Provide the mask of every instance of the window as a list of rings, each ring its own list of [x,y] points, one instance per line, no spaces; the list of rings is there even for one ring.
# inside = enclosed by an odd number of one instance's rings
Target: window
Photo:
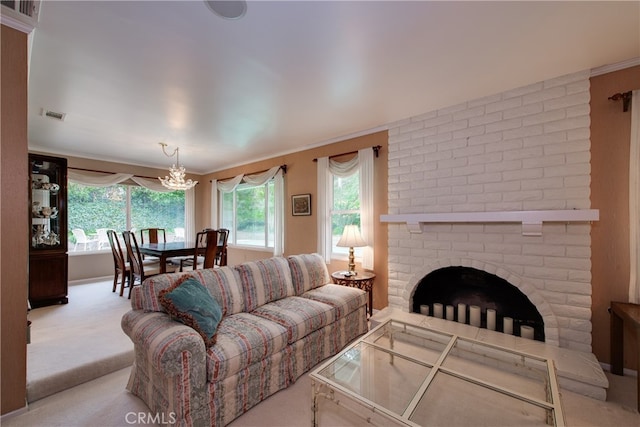
[[[359,177],[359,172],[357,171],[348,177],[340,177],[332,174],[333,185],[330,204],[332,241],[332,256],[339,255],[339,257],[348,255],[349,248],[335,246],[342,235],[345,225],[357,225],[360,230],[360,197],[359,190],[360,186]],[[361,248],[354,248],[354,253],[356,257],[360,257],[362,252]]]
[[[185,191],[161,192],[154,191],[138,186],[129,186],[131,196],[130,209],[131,222],[129,228],[139,229],[154,227],[164,228],[168,234],[172,234],[176,228],[185,228]]]
[[[345,258],[348,253],[348,248],[338,248],[336,244],[343,232],[345,225],[357,225],[361,235],[367,246],[360,249],[354,247],[363,269],[372,269],[374,256],[373,203],[374,170],[373,155],[374,150],[365,148],[359,150],[356,156],[344,162],[340,162],[326,157],[317,158],[318,188],[318,253],[322,255],[328,264],[332,258]]]
[[[222,193],[221,202],[221,227],[230,230],[228,243],[234,245],[265,248],[273,248],[275,243],[275,187],[273,179],[262,185],[254,186],[246,184],[240,184],[234,191]]]
[[[157,192],[133,185],[115,185],[107,187],[95,187],[69,182],[68,189],[68,222],[70,250],[77,251],[109,250],[108,243],[100,242],[98,230],[104,228],[119,231],[152,227],[166,228],[168,241],[172,240],[176,228],[185,228],[185,192],[181,191],[169,192]],[[73,229],[82,229],[87,237],[90,243],[77,246],[77,239],[73,234]]]

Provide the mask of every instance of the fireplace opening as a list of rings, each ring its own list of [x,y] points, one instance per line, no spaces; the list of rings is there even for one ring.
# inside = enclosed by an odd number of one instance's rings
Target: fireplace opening
[[[450,320],[468,323],[474,314],[471,307],[475,306],[473,310],[480,308],[480,327],[492,329],[494,322],[496,331],[509,333],[509,318],[512,319],[512,331],[513,335],[521,336],[526,335],[524,330],[533,331],[533,339],[545,342],[544,322],[541,315],[533,303],[515,286],[503,279],[490,273],[470,267],[453,266],[439,269],[428,274],[417,284],[413,297],[412,312],[421,313],[421,306],[428,306],[429,314],[433,315],[445,306],[449,315],[454,314]],[[487,310],[491,309],[496,311],[488,319]],[[505,318],[507,318],[507,330],[505,331]]]

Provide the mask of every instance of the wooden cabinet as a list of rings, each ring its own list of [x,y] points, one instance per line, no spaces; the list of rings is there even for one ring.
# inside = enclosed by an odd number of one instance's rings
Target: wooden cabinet
[[[30,242],[29,265],[29,301],[32,307],[38,307],[60,303],[67,303],[68,262],[67,209],[67,159],[33,154],[29,154],[29,170],[30,174],[29,185],[30,218],[29,237]]]

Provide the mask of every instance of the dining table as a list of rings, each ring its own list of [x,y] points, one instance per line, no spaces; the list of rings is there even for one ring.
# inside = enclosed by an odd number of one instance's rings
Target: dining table
[[[140,254],[157,257],[160,259],[160,273],[166,273],[166,265],[169,258],[193,255],[196,248],[196,242],[182,241],[174,241],[176,242],[158,243],[145,243],[139,245]],[[204,248],[199,248],[199,252],[203,252]]]

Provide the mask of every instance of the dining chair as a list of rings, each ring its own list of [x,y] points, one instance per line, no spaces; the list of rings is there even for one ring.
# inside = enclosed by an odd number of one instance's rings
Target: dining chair
[[[218,232],[218,250],[216,256],[215,264],[218,266],[227,266],[227,242],[229,234],[229,229],[222,228],[217,230]]]
[[[166,232],[164,228],[145,228],[140,230],[141,244],[150,243],[166,243]],[[146,234],[146,240],[144,239]]]
[[[187,271],[201,269],[214,268],[217,254],[219,249],[218,242],[219,241],[218,237],[219,235],[217,230],[207,229],[200,232],[196,233],[196,248],[195,248],[193,257],[183,257],[180,261],[179,271]]]
[[[140,230],[141,244],[150,243],[166,243],[166,234],[165,229],[161,228],[144,228]],[[143,255],[142,259],[147,260],[149,259],[154,260],[158,260],[158,257]],[[146,243],[145,240],[145,235],[146,237]]]
[[[123,296],[124,290],[128,281],[130,287],[130,263],[125,260],[117,233],[113,230],[110,229],[105,232],[112,251],[114,262],[114,280],[112,292],[116,292],[119,276],[121,279],[120,296]]]
[[[131,291],[137,280],[141,283],[148,277],[159,274],[161,271],[159,260],[143,260],[137,241],[135,234],[130,231],[123,231],[122,233],[126,248],[130,265],[130,273],[128,298],[131,298]]]
[[[92,244],[94,240],[89,239],[86,235],[83,229],[78,228],[72,229],[72,233],[76,241],[74,247],[74,251],[78,249],[78,245],[82,244],[84,250],[87,250],[87,245],[91,245]]]

